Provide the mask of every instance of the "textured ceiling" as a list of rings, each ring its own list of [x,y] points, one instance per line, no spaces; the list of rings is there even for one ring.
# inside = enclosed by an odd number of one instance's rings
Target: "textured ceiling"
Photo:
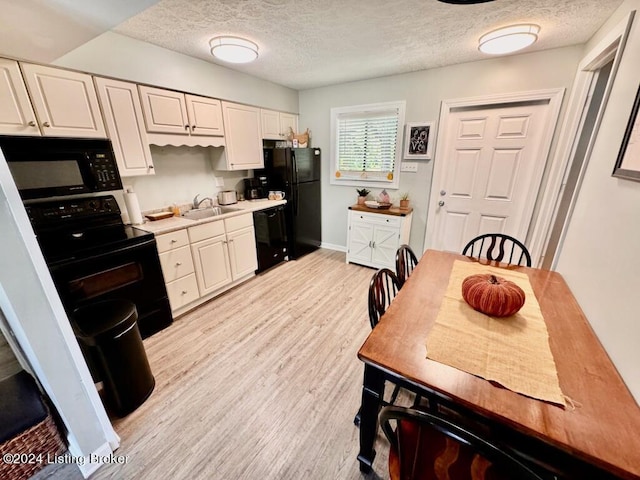
[[[414,71],[488,58],[477,50],[477,39],[489,30],[514,23],[531,22],[541,26],[538,43],[524,51],[533,51],[585,43],[623,1],[621,0],[501,0],[475,5],[451,5],[432,0],[160,0],[159,2],[115,27],[113,31],[197,58],[229,67],[298,90],[338,83]],[[242,36],[258,43],[260,51],[259,59],[251,64],[239,66],[216,61],[210,56],[208,40],[222,34]]]

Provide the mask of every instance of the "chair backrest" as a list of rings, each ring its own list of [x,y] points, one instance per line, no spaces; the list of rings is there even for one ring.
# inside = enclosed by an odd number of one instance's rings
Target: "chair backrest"
[[[485,258],[492,261],[496,261],[509,264],[520,265],[525,265],[531,268],[531,257],[525,245],[515,238],[505,234],[497,233],[489,233],[477,237],[471,240],[464,248],[462,253],[463,255],[478,258]]]
[[[426,412],[410,408],[391,406],[385,406],[380,413],[380,424],[390,443],[389,460],[390,479],[415,480],[438,478],[454,478],[458,480],[485,479],[505,480],[509,479],[528,480],[543,480],[540,476],[527,465],[497,444],[483,438],[473,432],[454,423],[435,411]],[[396,423],[395,430],[390,423]]]
[[[400,289],[400,285],[397,277],[394,272],[386,268],[379,270],[372,276],[369,287],[368,304],[370,321],[372,329],[376,326],[382,316]]]
[[[401,287],[402,287],[418,263],[417,257],[409,246],[403,243],[398,249],[396,253],[395,263],[396,267],[396,273]]]

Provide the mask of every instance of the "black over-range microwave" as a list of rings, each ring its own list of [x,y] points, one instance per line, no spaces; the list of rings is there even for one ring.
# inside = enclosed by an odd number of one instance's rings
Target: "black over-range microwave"
[[[100,192],[122,189],[122,185],[110,140],[101,139],[82,139],[72,138],[0,136],[0,149],[6,160],[21,197],[25,200]]]

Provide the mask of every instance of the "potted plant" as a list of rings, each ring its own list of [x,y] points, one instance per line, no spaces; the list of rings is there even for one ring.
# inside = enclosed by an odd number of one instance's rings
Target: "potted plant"
[[[362,205],[365,201],[367,196],[370,192],[371,191],[365,188],[361,188],[363,189],[356,189],[358,194],[358,199],[357,201],[358,205]]]
[[[409,205],[409,194],[410,193],[406,192],[400,195],[400,208],[403,209],[408,209]]]

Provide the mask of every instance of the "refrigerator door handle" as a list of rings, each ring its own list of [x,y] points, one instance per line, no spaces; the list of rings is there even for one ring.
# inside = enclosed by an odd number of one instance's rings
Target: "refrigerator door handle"
[[[292,149],[291,154],[291,158],[294,175],[293,183],[296,185],[298,184],[298,168],[297,161],[295,155],[295,153]]]

